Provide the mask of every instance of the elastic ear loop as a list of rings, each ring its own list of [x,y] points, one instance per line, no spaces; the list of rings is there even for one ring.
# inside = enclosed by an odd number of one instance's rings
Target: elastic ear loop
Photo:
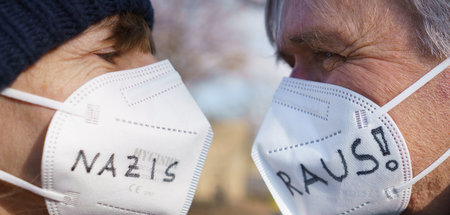
[[[449,57],[434,68],[418,80],[393,99],[381,107],[377,110],[374,113],[377,118],[383,114],[387,113],[388,112],[393,108],[403,101],[408,97],[419,89],[447,68],[450,64],[450,57]]]
[[[435,169],[447,159],[450,155],[450,149],[446,149],[448,150],[434,162],[424,170],[413,178],[413,179],[407,182],[397,186],[390,188],[393,194],[396,194],[409,187],[416,183],[427,175]]]
[[[24,92],[15,89],[9,88],[7,88],[0,92],[0,96],[1,95],[18,100],[26,102],[44,107],[55,110],[57,110],[74,115],[82,117],[86,116],[85,115],[85,113],[83,113],[73,107],[61,102],[50,99],[32,94]]]
[[[24,92],[10,88],[7,88],[0,92],[0,96],[1,95],[18,100],[45,107],[50,109],[57,110],[77,116],[84,117],[85,114],[74,108],[63,103],[43,97]],[[15,185],[29,191],[41,196],[55,201],[62,202],[67,201],[68,197],[70,200],[70,197],[66,195],[53,191],[44,189],[36,186],[19,178],[1,170],[0,171],[0,180],[4,181],[11,184]]]
[[[449,57],[434,68],[417,81],[410,86],[405,90],[390,101],[374,112],[376,118],[377,118],[386,113],[403,101],[408,97],[419,89],[431,80],[436,76],[445,70],[450,64],[450,57]],[[397,186],[393,187],[387,189],[388,197],[396,194],[418,182],[420,180],[427,175],[441,164],[449,157],[450,153],[450,149],[446,149],[448,150],[440,157],[428,167],[419,174],[409,181]]]
[[[0,171],[0,180],[1,180],[14,185],[22,188],[29,191],[46,198],[49,199],[60,202],[63,202],[67,200],[68,196],[54,191],[44,189],[36,186],[17,177],[5,172],[1,170]]]

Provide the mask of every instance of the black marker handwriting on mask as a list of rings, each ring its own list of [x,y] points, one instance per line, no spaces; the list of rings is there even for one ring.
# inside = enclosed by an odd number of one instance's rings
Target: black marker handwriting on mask
[[[102,173],[106,170],[111,171],[113,177],[117,176],[116,175],[116,170],[114,166],[114,154],[111,154],[110,158],[109,159],[105,165],[98,173],[98,175],[102,175]]]
[[[152,162],[151,177],[152,181],[154,179],[154,175],[156,162],[156,158],[154,158]]]
[[[322,158],[320,160],[322,164],[323,167],[330,176],[334,179],[339,182],[343,182],[341,181],[346,178],[348,175],[347,163],[346,163],[344,155],[343,155],[341,149],[337,150],[337,151],[340,156],[342,165],[343,165],[344,173],[344,174],[340,176],[336,176],[333,172],[332,173],[325,163]]]
[[[372,134],[375,140],[378,144],[383,156],[390,155],[390,151],[386,140],[385,137],[384,133],[381,126],[371,130],[371,134]]]
[[[310,194],[308,186],[309,186],[317,182],[321,182],[325,184],[325,185],[329,185],[327,184],[329,183],[320,177],[316,175],[310,171],[302,164],[300,164],[301,167],[304,180],[305,191],[309,194]],[[313,176],[308,178],[307,178],[307,175]]]
[[[303,180],[304,186],[304,188],[307,193],[310,194],[309,187],[311,185],[317,182],[321,182],[326,185],[328,185],[327,181],[308,170],[302,163],[300,166],[301,167],[304,181]],[[303,192],[302,192],[296,187],[291,183],[291,178],[287,173],[282,171],[277,171],[277,176],[282,180],[286,187],[288,189],[292,196],[294,196],[294,191],[299,194],[303,196]],[[308,177],[307,174],[311,176],[313,177]]]
[[[300,163],[299,173],[303,176],[303,180],[299,179],[294,180],[288,171],[279,171],[275,173],[281,180],[291,195],[295,197],[295,194],[304,195],[304,191],[298,188],[303,185],[298,182],[303,182],[304,190],[307,194],[311,194],[310,186],[324,186],[322,185],[328,186],[330,180],[333,180],[337,182],[343,182],[349,175],[348,163],[341,149],[336,150],[342,165],[335,164],[327,163],[321,157],[319,160],[324,171],[320,175],[317,169],[309,169],[306,164]],[[390,153],[388,146],[382,127],[378,127],[370,131],[374,138],[367,143],[363,143],[360,138],[356,138],[351,145],[351,156],[359,162],[363,162],[363,166],[367,169],[356,169],[354,174],[361,177],[375,173],[379,168],[379,162],[373,154],[362,153],[358,150],[361,145],[368,144],[372,141],[379,145],[383,156],[388,156]],[[391,171],[395,171],[398,167],[398,162],[394,160],[389,160],[386,164],[386,168]],[[326,179],[325,171],[331,179]]]
[[[386,140],[384,132],[381,126],[371,130],[373,137],[378,144],[381,152],[383,156],[388,156],[391,154]],[[385,166],[388,170],[393,171],[395,171],[398,167],[398,162],[395,160],[389,160],[386,164]]]
[[[310,194],[309,187],[311,185],[315,184],[316,182],[320,182],[326,185],[328,185],[328,181],[320,177],[316,174],[309,170],[302,164],[300,164],[300,167],[302,171],[304,187],[306,193]],[[338,150],[338,154],[340,155],[344,170],[344,175],[340,176],[335,176],[329,169],[324,162],[323,159],[320,159],[321,163],[322,163],[323,167],[331,177],[337,181],[341,182],[348,174],[347,165],[344,157],[341,150]],[[293,190],[300,194],[300,196],[304,194],[297,188],[292,185],[291,181],[291,177],[286,173],[282,171],[277,171],[277,175],[283,182],[293,197],[295,195],[294,194]]]
[[[169,173],[169,171],[170,169],[178,164],[178,161],[176,161],[170,165],[169,166],[165,171],[166,176],[171,177],[169,178],[164,178],[163,181],[168,182],[172,182],[175,178],[175,174],[171,173]]]
[[[358,154],[356,151],[357,146],[361,144],[361,139],[359,138],[357,138],[353,143],[351,147],[352,149],[352,153],[356,159],[360,160],[361,161],[371,161],[374,163],[374,167],[372,169],[363,171],[357,171],[356,174],[359,175],[365,175],[370,174],[374,172],[378,169],[379,165],[378,161],[376,159],[373,155],[365,154]]]
[[[74,163],[70,170],[74,172],[82,159],[82,165],[84,165],[85,169],[88,174],[94,169],[97,161],[101,155],[100,153],[96,153],[93,157],[91,161],[89,162],[84,150],[80,150],[78,153]],[[134,155],[130,155],[126,157],[130,162],[130,163],[124,175],[126,177],[140,178],[142,176],[139,172],[139,158]],[[110,172],[112,177],[116,177],[116,172],[117,170],[115,166],[115,153],[111,153],[107,161],[98,171],[97,175],[102,175],[106,172]],[[178,165],[179,161],[175,161],[169,165],[165,170],[164,175],[165,173],[165,178],[163,178],[163,182],[172,182],[175,180],[176,174],[171,170]],[[151,176],[150,180],[154,180],[155,168],[157,161],[156,157],[153,161],[151,172]]]
[[[84,165],[86,169],[87,174],[88,172],[89,174],[94,164],[100,155],[100,153],[97,153],[93,159],[90,165],[88,165],[87,161],[86,156],[83,150],[80,150],[80,151],[76,159],[76,161],[74,165],[72,166],[71,171],[74,171],[81,157],[83,160]]]
[[[294,187],[291,183],[291,179],[289,175],[282,171],[278,171],[277,174],[277,176],[281,178],[281,179],[284,183],[288,189],[292,196],[294,196],[294,192],[291,190],[293,190],[300,194],[301,195],[303,195],[303,193],[298,189]]]
[[[126,158],[130,159],[134,159],[134,163],[133,164],[128,166],[129,169],[128,170],[125,175],[127,177],[134,177],[139,178],[140,176],[140,174],[138,173],[132,173],[133,170],[137,170],[140,168],[137,166],[138,162],[138,157],[134,156],[129,156]]]

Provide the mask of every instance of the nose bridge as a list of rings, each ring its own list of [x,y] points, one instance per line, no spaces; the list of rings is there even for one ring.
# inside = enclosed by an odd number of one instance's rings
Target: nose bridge
[[[115,60],[118,70],[123,70],[141,67],[144,66],[157,62],[157,59],[150,53],[144,53],[139,50],[131,50],[127,52],[122,54],[116,59]]]
[[[290,77],[295,78],[306,80],[315,81],[320,81],[318,76],[319,72],[320,71],[316,71],[316,69],[312,60],[307,56],[295,56],[295,63],[290,75]]]

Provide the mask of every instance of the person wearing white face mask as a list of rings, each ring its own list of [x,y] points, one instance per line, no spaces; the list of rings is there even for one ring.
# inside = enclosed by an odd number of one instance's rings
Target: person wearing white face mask
[[[0,214],[185,214],[189,209],[212,137],[210,125],[188,92],[178,74],[167,60],[158,62],[154,56],[155,48],[152,38],[153,8],[149,0],[43,1],[6,1],[0,0],[0,210]]]
[[[266,27],[269,39],[277,49],[278,56],[292,67],[291,76],[283,80],[275,94],[272,103],[253,145],[252,156],[260,172],[282,213],[288,214],[450,214],[450,163],[447,159],[450,154],[448,119],[449,99],[450,32],[450,6],[447,1],[436,0],[424,1],[409,0],[401,1],[348,1],[268,0],[266,10]]]

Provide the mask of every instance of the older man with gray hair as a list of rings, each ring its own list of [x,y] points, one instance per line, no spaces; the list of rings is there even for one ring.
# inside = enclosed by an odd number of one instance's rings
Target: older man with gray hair
[[[450,4],[448,0],[371,0],[367,1],[345,0],[268,0],[266,6],[266,28],[269,39],[276,48],[278,57],[292,67],[290,78],[285,78],[275,94],[273,102],[254,144],[252,155],[259,170],[283,214],[450,214],[450,162],[446,161],[450,149],[448,116],[449,110]]]

